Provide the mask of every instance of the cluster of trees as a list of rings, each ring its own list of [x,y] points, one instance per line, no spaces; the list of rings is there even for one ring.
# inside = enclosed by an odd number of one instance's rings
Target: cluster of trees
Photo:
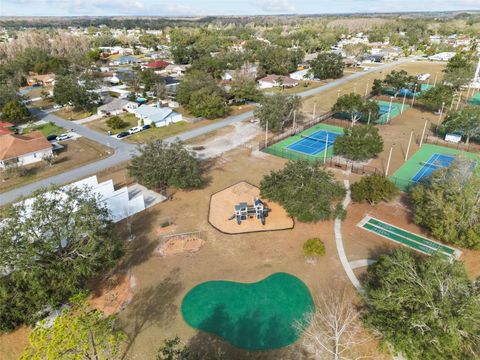
[[[94,88],[94,84],[87,79],[83,80],[74,75],[67,75],[65,76],[61,76],[56,79],[53,92],[53,99],[57,104],[74,106],[73,107],[77,109],[88,110],[95,105],[99,98],[98,94],[92,91]]]
[[[295,116],[298,121],[301,117],[301,113],[302,99],[297,96],[291,96],[283,94],[277,94],[275,95],[262,97],[257,107],[254,112],[254,115],[260,120],[260,126],[264,128],[268,125],[268,130],[276,133],[282,131],[285,126],[293,121]]]
[[[114,265],[123,252],[122,245],[113,234],[108,211],[96,196],[87,189],[71,188],[50,189],[48,196],[44,190],[35,193],[36,199],[31,205],[24,202],[17,203],[1,210],[2,228],[0,235],[0,267],[2,274],[0,278],[0,331],[10,331],[22,324],[33,324],[52,308],[56,308],[71,297],[84,290],[86,281],[100,272]]]
[[[442,108],[442,106],[448,107],[452,103],[454,94],[454,90],[451,86],[443,84],[439,84],[423,92],[418,98],[418,102],[429,110],[433,111],[437,111]]]
[[[30,113],[28,109],[24,103],[17,99],[13,99],[4,104],[4,105],[1,109],[1,114],[0,116],[2,120],[9,122],[15,125],[21,124],[27,121],[30,117]]]
[[[197,188],[203,184],[202,175],[202,167],[200,163],[188,149],[179,141],[168,143],[158,140],[153,140],[138,148],[139,155],[134,157],[128,166],[128,173],[140,183],[152,189],[163,189],[167,187],[186,188]]]
[[[351,187],[351,197],[354,202],[369,202],[371,205],[383,201],[388,202],[394,199],[399,192],[395,185],[387,178],[380,174],[374,174],[362,177],[361,180],[355,183]]]
[[[335,103],[332,108],[332,112],[339,114],[346,114],[351,119],[352,128],[355,124],[355,123],[361,120],[367,121],[368,123],[376,121],[378,118],[380,110],[377,102],[363,98],[360,94],[350,93],[349,94],[345,94],[339,97]]]
[[[339,78],[343,76],[343,72],[345,65],[341,56],[337,54],[329,53],[320,53],[310,64],[311,67],[309,71],[314,78],[322,80],[325,79],[334,79]]]
[[[416,255],[411,251],[402,248],[380,257],[376,263],[368,268],[363,295],[364,307],[363,322],[373,330],[394,353],[408,359],[478,359],[480,352],[480,326],[480,288],[478,280],[471,281],[466,272],[463,263],[459,261],[446,261],[438,256],[427,257]]]
[[[480,112],[478,107],[472,106],[465,106],[463,109],[449,113],[443,122],[439,130],[443,133],[450,132],[457,132],[461,133],[464,137],[467,145],[472,138],[480,136]]]
[[[371,125],[365,125],[363,126],[358,126],[345,129],[343,136],[337,137],[334,143],[334,153],[340,155],[352,160],[366,160],[371,158],[383,151],[383,140],[379,133],[377,128]]]
[[[440,169],[432,173],[425,182],[421,182],[410,189],[410,195],[413,206],[414,222],[428,229],[434,237],[448,243],[468,248],[480,248],[480,194],[480,175],[474,169],[475,165],[471,160],[459,159],[452,163],[448,168]]]
[[[228,112],[228,108],[223,90],[217,83],[215,79],[208,74],[194,69],[187,74],[177,88],[177,101],[181,104],[193,115],[199,117],[212,118],[224,116]]]
[[[337,216],[344,217],[345,213],[341,203],[346,191],[344,187],[338,182],[334,178],[333,174],[322,169],[322,165],[318,162],[310,162],[307,160],[297,160],[299,161],[290,162],[282,169],[278,171],[273,171],[264,177],[260,184],[261,192],[261,196],[279,203],[286,209],[289,215],[294,217],[303,222],[315,222],[321,220],[328,220],[336,218]]]
[[[408,90],[412,92],[419,90],[419,86],[417,77],[409,74],[404,70],[397,71],[393,70],[391,73],[387,74],[383,81],[375,78],[372,89],[372,95],[380,95],[386,91],[388,91],[396,97],[401,90]]]
[[[455,56],[448,61],[445,71],[444,81],[455,89],[459,90],[461,86],[468,84],[472,79],[474,75],[476,63],[478,59],[476,55],[476,51],[469,52],[457,52]]]

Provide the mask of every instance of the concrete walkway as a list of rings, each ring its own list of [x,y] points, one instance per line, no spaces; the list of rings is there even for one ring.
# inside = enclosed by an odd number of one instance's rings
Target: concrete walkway
[[[342,265],[347,275],[351,282],[358,292],[363,292],[363,289],[358,279],[354,273],[350,265],[345,252],[341,230],[341,225],[342,221],[338,218],[336,218],[334,226],[335,240],[338,254]],[[345,211],[351,201],[351,194],[348,180],[344,180],[344,184],[347,191],[346,196],[342,204]]]
[[[91,122],[102,118],[104,116],[100,114],[94,114],[90,116],[82,119],[71,121],[77,124],[83,124]]]
[[[357,260],[351,261],[349,263],[349,267],[350,265],[351,269],[355,269],[369,266],[377,262],[375,261],[377,260],[369,259],[359,259],[361,260]]]

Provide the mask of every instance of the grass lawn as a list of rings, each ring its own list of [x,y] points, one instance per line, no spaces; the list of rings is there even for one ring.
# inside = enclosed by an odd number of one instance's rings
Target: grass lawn
[[[41,131],[45,137],[53,134],[57,134],[58,135],[65,132],[65,129],[51,122],[48,123],[43,125],[42,125],[24,128],[23,134],[27,134],[33,131]]]
[[[70,108],[63,108],[59,110],[54,112],[53,113],[53,114],[64,119],[69,120],[78,120],[83,119],[92,115],[96,113],[96,108],[93,109],[89,111],[69,109]]]
[[[113,129],[109,127],[106,122],[112,117],[106,117],[87,123],[86,126],[92,129],[102,133],[107,133],[109,130],[113,134],[117,134],[123,131],[130,129],[132,127],[137,126],[138,120],[134,114],[128,113],[123,113],[118,116],[125,122],[125,126],[119,129]]]
[[[282,89],[282,88],[277,87],[261,90],[265,93],[275,93],[290,94],[294,94],[305,91],[325,85],[328,82],[324,81],[300,81],[299,85],[295,87]]]
[[[41,110],[45,109],[49,109],[53,107],[54,103],[54,101],[50,98],[48,99],[43,99],[33,102],[30,104],[28,105],[41,109]]]

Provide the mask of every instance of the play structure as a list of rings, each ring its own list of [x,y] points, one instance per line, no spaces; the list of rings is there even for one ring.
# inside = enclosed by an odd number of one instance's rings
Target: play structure
[[[260,198],[254,198],[253,205],[249,205],[245,202],[242,202],[234,206],[234,214],[230,218],[230,220],[236,219],[238,225],[241,225],[242,221],[249,219],[253,219],[254,218],[261,221],[262,225],[265,225],[266,221],[266,217],[267,217],[270,210]]]

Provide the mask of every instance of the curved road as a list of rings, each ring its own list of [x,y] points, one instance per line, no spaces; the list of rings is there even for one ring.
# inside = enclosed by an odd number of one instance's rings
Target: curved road
[[[46,179],[40,180],[4,193],[0,193],[0,206],[7,204],[14,201],[21,196],[27,196],[39,188],[68,183],[91,175],[108,168],[129,160],[136,152],[136,146],[95,131],[83,126],[37,109],[31,109],[31,111],[37,118],[52,122],[66,129],[70,129],[85,137],[110,147],[114,150],[114,155],[96,162],[82,166]],[[253,116],[253,111],[249,111],[244,113],[226,118],[220,121],[176,135],[164,140],[168,142],[174,141],[177,138],[184,141],[209,133],[226,126],[243,121]],[[398,61],[384,64],[374,67],[366,71],[355,73],[345,77],[341,78],[319,87],[296,94],[301,97],[307,97],[321,93],[371,73],[394,66],[400,63],[415,61],[415,58],[405,58]]]

